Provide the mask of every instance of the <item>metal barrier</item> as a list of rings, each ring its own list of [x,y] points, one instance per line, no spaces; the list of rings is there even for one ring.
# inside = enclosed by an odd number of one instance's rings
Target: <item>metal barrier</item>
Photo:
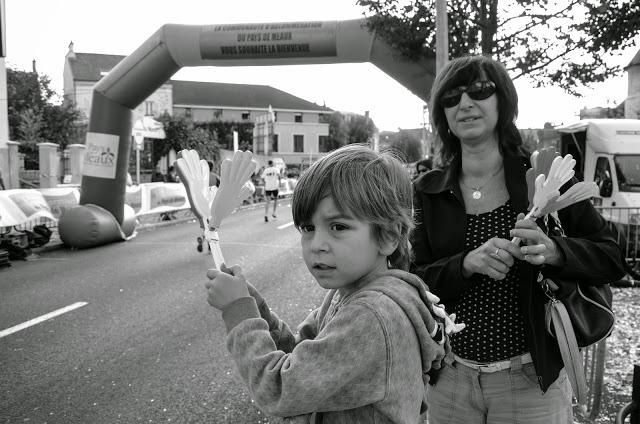
[[[597,343],[582,350],[584,371],[587,383],[587,399],[585,416],[592,420],[596,419],[600,411],[606,354],[606,339]]]
[[[640,207],[596,207],[603,217],[610,225],[617,239],[629,267],[628,271],[631,277],[637,280],[640,279]]]
[[[632,389],[631,401],[619,410],[615,420],[615,424],[623,424],[628,417],[630,424],[640,424],[640,365],[634,365],[634,369]]]

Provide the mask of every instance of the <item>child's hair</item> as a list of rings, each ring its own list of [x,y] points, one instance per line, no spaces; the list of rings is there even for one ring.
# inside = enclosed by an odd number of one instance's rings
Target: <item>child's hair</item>
[[[410,257],[409,234],[414,224],[412,210],[412,192],[410,176],[400,160],[391,152],[376,153],[367,146],[359,144],[350,144],[332,152],[315,163],[301,176],[294,190],[292,201],[293,220],[296,228],[311,221],[312,216],[321,200],[330,195],[341,213],[349,213],[358,218],[371,224],[374,237],[379,241],[398,241],[398,247],[388,259],[392,267],[407,270]]]

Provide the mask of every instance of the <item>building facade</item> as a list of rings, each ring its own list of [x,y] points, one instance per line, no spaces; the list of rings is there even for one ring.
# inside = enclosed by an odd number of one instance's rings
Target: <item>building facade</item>
[[[323,152],[323,139],[329,135],[328,117],[333,111],[329,108],[312,103],[270,86],[256,85],[185,81],[172,80],[173,92],[173,107],[174,115],[183,115],[195,121],[207,121],[216,120],[236,122],[254,122],[253,152],[257,154],[281,157],[287,165],[298,165],[312,157],[315,161]],[[272,110],[272,121],[265,131],[263,119]],[[267,135],[267,144],[262,138]]]
[[[122,60],[125,56],[87,53],[77,53],[73,51],[73,43],[69,43],[69,50],[66,54],[63,75],[63,91],[65,101],[73,102],[78,110],[82,113],[84,120],[88,120],[91,109],[92,96],[95,84]],[[135,109],[133,115],[133,122],[145,116],[158,116],[164,113],[173,114],[173,102],[172,87],[169,81],[160,87]]]
[[[624,117],[628,119],[640,119],[640,50],[639,50],[629,64],[624,68],[628,75],[628,92],[624,108]]]
[[[323,141],[329,134],[328,116],[334,112],[330,108],[318,105],[269,86],[260,85],[168,80],[134,110],[133,122],[145,116],[159,116],[166,113],[176,116],[184,116],[197,122],[219,121],[256,123],[258,117],[266,114],[271,109],[275,120],[271,126],[271,142],[261,146],[255,143],[256,137],[254,129],[254,140],[239,140],[253,142],[256,154],[282,158],[287,165],[298,165],[310,159],[315,160],[323,153]],[[89,118],[94,85],[126,56],[74,52],[72,42],[66,55],[63,75],[65,101],[73,102],[81,112],[85,120]]]

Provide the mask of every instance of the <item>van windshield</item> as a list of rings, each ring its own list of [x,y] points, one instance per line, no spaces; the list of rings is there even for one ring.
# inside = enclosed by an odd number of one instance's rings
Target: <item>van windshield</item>
[[[615,155],[614,160],[618,179],[619,191],[624,192],[640,192],[640,155]]]

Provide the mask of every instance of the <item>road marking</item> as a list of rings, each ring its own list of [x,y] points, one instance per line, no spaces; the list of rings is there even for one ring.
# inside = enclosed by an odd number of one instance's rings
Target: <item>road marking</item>
[[[7,336],[14,333],[45,321],[70,311],[84,306],[88,304],[87,302],[76,302],[76,303],[46,314],[41,316],[25,322],[4,330],[0,331],[0,338]]]
[[[291,222],[278,226],[277,229],[282,229],[292,226],[294,223],[292,220]]]

